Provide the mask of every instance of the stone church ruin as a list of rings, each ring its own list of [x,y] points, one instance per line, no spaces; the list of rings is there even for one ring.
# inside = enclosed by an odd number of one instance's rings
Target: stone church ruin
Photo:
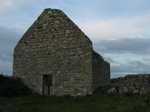
[[[101,56],[93,50],[92,43],[90,39],[79,29],[77,25],[72,22],[61,10],[55,9],[45,9],[41,15],[37,19],[33,24],[27,31],[20,40],[16,46],[14,50],[13,74],[16,77],[20,78],[24,83],[26,85],[35,92],[44,95],[54,95],[58,96],[67,95],[75,96],[80,95],[85,95],[92,94],[94,90],[103,84],[110,80],[110,64],[104,60],[102,56]]]

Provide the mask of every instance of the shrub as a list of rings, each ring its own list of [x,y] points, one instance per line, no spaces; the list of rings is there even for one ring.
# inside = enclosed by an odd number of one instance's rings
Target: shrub
[[[28,95],[32,93],[30,89],[24,85],[20,79],[6,76],[2,75],[0,75],[0,96],[10,97],[15,96]]]

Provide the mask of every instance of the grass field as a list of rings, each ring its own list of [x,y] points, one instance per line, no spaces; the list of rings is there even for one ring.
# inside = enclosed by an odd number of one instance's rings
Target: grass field
[[[34,96],[17,97],[11,98],[7,98],[1,97],[0,100],[0,112],[150,112],[150,105],[148,101],[147,102],[148,98],[150,101],[150,97],[134,96],[118,96],[97,94],[97,95],[82,97],[57,97],[51,96],[53,97]]]

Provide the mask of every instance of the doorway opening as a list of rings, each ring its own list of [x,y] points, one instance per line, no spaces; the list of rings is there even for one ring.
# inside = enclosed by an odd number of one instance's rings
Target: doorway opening
[[[52,79],[52,75],[46,74],[47,75],[43,75],[43,80],[42,78],[43,81],[42,94],[46,96],[51,95]]]

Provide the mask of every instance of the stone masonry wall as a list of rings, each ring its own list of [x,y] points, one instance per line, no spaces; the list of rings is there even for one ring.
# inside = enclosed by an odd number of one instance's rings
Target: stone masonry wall
[[[42,95],[42,76],[45,74],[52,75],[53,79],[53,85],[51,88],[51,95],[82,95],[91,94],[92,92],[92,44],[90,40],[86,36],[62,11],[58,10],[46,9],[41,15],[34,23],[24,35],[22,39],[18,43],[14,51],[14,57],[13,74],[18,77],[22,79],[26,85],[36,92]]]
[[[94,90],[98,88],[100,86],[101,86],[106,83],[110,80],[110,67],[109,63],[108,63],[105,61],[104,61],[103,57],[99,55],[99,54],[94,51],[93,52],[93,86]]]
[[[34,91],[42,95],[43,87],[43,75],[48,75],[52,76],[52,85],[50,88],[50,95],[58,95],[56,96],[65,95],[73,95],[71,96],[92,94],[95,88],[96,88],[106,80],[110,79],[110,68],[109,63],[106,62],[101,56],[96,53],[93,54],[93,50],[92,43],[86,35],[61,11],[56,9],[46,9],[37,19],[30,28],[26,32],[18,43],[14,50],[14,55],[13,74],[17,77],[21,78],[26,85]]]
[[[111,87],[108,91],[108,93],[121,94],[136,94],[141,95],[150,94],[150,75],[146,74],[139,74],[137,75],[128,75],[124,77],[120,78],[114,79],[111,80]]]

